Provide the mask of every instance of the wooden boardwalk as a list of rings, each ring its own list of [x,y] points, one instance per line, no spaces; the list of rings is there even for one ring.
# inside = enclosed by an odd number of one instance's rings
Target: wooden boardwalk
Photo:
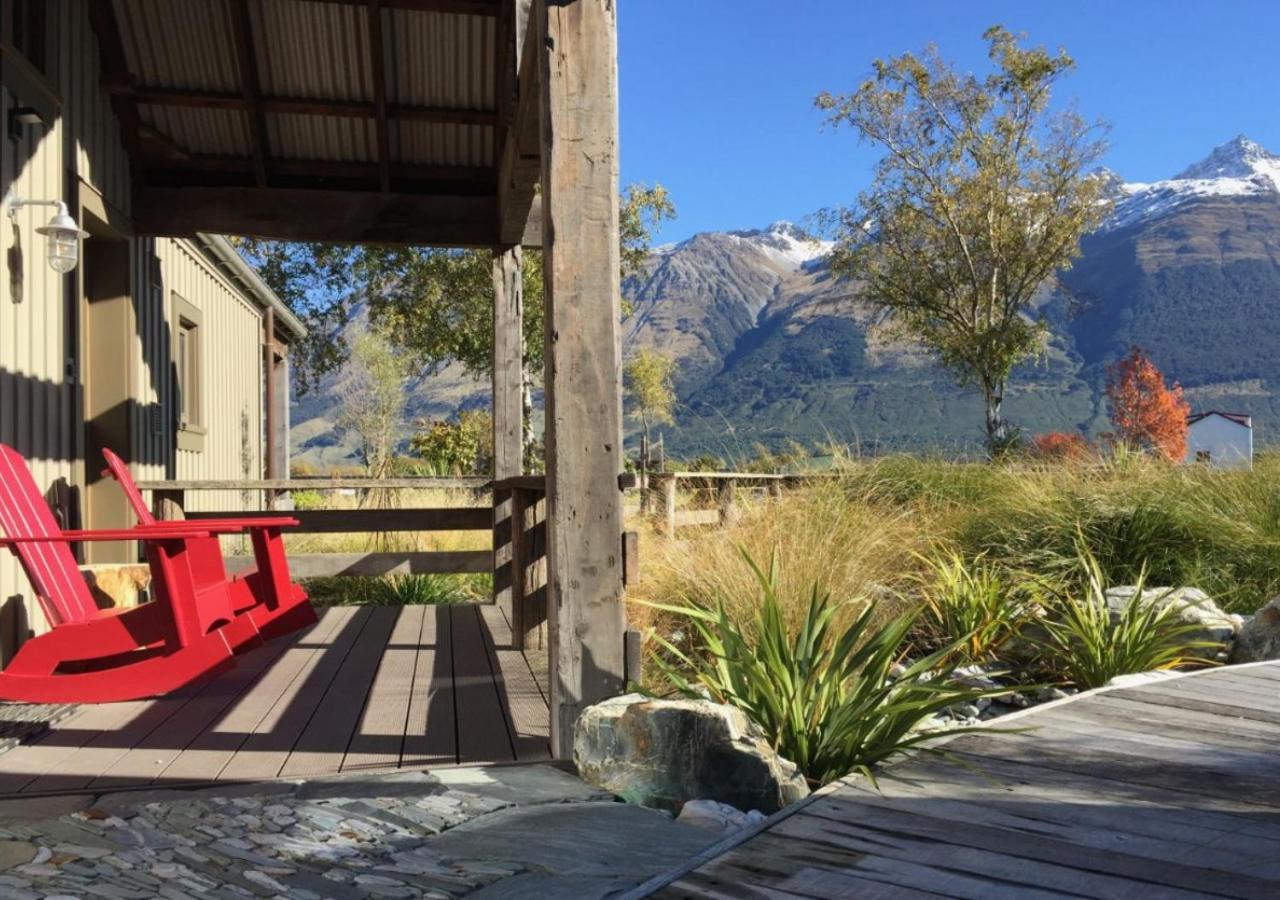
[[[534,671],[542,655],[510,649],[510,628],[501,611],[493,606],[458,606],[338,607],[324,609],[316,626],[240,656],[236,668],[193,688],[157,700],[86,706],[33,743],[0,754],[0,796],[106,791],[147,786],[159,787],[487,763],[535,761],[549,759],[549,719],[544,670]]]
[[[832,785],[754,831],[720,844],[688,865],[644,886],[635,896],[718,898],[957,897],[984,898],[1094,897],[1099,898],[1280,897],[1280,663],[1211,670],[1131,688],[1105,690],[1019,715],[1007,725],[1035,729],[1019,734],[973,734],[952,739],[944,746],[962,765],[929,756],[914,756],[882,774],[879,791],[858,777]]]

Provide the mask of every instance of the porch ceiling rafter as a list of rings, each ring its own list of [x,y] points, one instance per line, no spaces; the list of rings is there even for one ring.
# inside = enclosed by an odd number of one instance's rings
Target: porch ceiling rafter
[[[369,56],[373,94],[374,120],[378,158],[380,189],[384,192],[390,191],[391,171],[391,152],[387,111],[387,89],[386,66],[383,44],[382,0],[368,0],[368,28]]]
[[[137,104],[145,105],[238,111],[248,110],[248,104],[242,93],[129,86],[110,82],[106,87],[113,96],[122,96]],[[377,113],[375,103],[369,101],[263,95],[258,100],[264,113],[354,118],[374,118]],[[498,120],[498,114],[491,110],[386,104],[386,115],[389,120],[484,126],[494,126]]]
[[[233,0],[229,5],[231,14],[233,36],[240,76],[242,94],[249,123],[251,148],[256,180],[259,187],[265,187],[267,183],[268,138],[265,117],[262,107],[260,81],[256,59],[254,41],[249,12],[249,0]]]
[[[97,38],[102,81],[113,89],[111,93],[111,103],[120,125],[121,138],[135,165],[139,163],[142,155],[141,121],[136,100],[120,90],[127,89],[131,79],[119,24],[112,3],[100,2],[87,5],[90,26]]]
[[[501,0],[382,0],[382,5],[386,8],[391,8],[417,12],[429,12],[479,16],[499,16],[502,4]],[[310,0],[314,2],[351,6],[364,4],[367,0]]]

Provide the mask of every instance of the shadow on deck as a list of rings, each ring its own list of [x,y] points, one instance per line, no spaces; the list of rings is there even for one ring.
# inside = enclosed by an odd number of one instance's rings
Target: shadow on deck
[[[169,696],[144,701],[86,706],[31,743],[0,754],[0,796],[51,794],[308,777],[446,766],[540,761],[550,757],[544,654],[526,654],[511,648],[511,629],[501,610],[491,605],[335,607],[322,610],[319,623],[304,632],[274,641],[239,658],[237,666],[223,675]]]

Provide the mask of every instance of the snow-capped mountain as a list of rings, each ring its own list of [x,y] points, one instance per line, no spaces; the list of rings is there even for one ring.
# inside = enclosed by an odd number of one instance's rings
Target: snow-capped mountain
[[[1144,220],[1154,219],[1186,204],[1208,198],[1275,194],[1280,195],[1280,157],[1240,134],[1232,140],[1214,148],[1206,158],[1188,167],[1170,179],[1149,183],[1125,183],[1120,185],[1115,212],[1104,228],[1108,230],[1122,228]],[[1112,176],[1108,171],[1103,177]]]

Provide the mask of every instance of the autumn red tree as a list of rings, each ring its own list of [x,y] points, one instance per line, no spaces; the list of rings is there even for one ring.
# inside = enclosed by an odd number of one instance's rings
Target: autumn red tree
[[[1032,456],[1045,460],[1079,461],[1088,458],[1094,449],[1082,433],[1076,432],[1055,431],[1036,435],[1032,438],[1029,449]]]
[[[1133,347],[1124,357],[1107,368],[1107,391],[1110,419],[1115,429],[1109,436],[1113,441],[1131,448],[1152,450],[1170,462],[1182,461],[1186,453],[1189,407],[1179,384],[1167,386],[1163,375],[1141,348]]]

